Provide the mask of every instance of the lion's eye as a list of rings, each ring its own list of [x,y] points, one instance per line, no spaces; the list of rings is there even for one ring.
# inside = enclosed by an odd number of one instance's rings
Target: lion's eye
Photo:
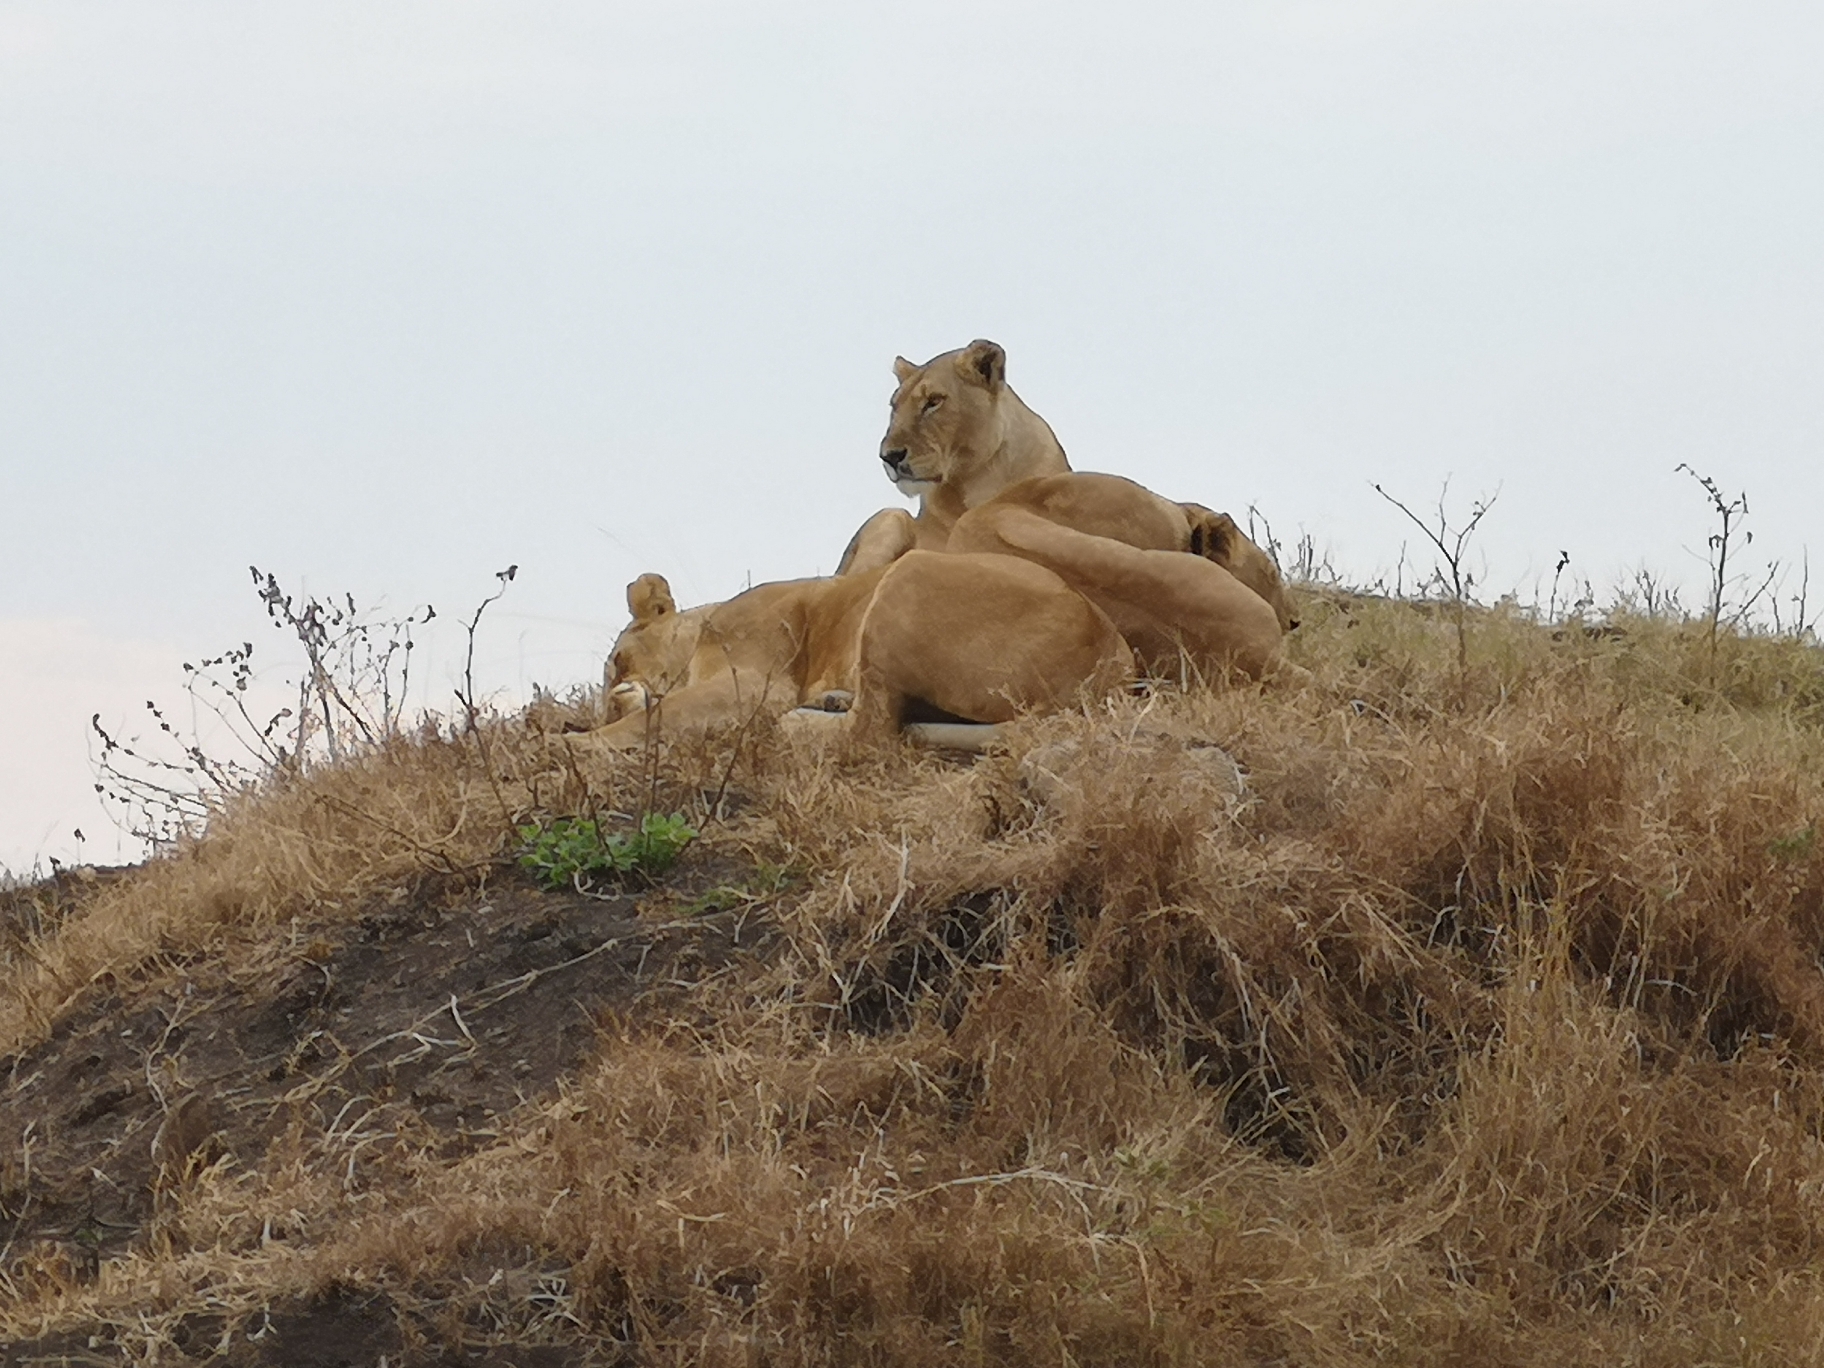
[[[945,396],[938,394],[934,394],[927,397],[920,412],[927,414],[933,412],[942,406]]]

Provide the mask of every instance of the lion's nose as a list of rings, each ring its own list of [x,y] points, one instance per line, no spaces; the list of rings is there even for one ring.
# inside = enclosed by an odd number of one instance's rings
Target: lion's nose
[[[908,451],[904,448],[896,448],[882,451],[881,456],[883,463],[887,465],[890,471],[896,474],[906,473],[908,468]]]

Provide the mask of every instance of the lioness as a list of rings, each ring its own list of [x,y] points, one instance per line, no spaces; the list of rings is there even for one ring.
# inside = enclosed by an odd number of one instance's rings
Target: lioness
[[[626,595],[633,624],[619,635],[604,666],[603,702],[610,721],[646,706],[654,699],[686,683],[689,668],[705,619],[716,604],[679,612],[665,577],[647,572],[628,585]]]
[[[848,726],[857,733],[880,737],[922,717],[988,724],[1009,721],[1021,711],[1062,707],[1120,686],[1133,677],[1133,654],[1107,615],[1043,566],[1009,556],[913,552],[862,574],[760,585],[722,604],[680,614],[662,577],[647,574],[628,587],[634,621],[614,644],[608,692],[624,713],[594,734],[614,746],[640,746],[654,725],[674,734],[761,712],[777,715],[836,696],[853,699]]]
[[[1070,471],[1068,460],[1051,427],[1006,384],[1004,349],[980,338],[963,348],[942,354],[919,366],[897,356],[893,365],[898,384],[890,402],[891,419],[879,452],[886,474],[903,495],[921,500],[916,517],[900,509],[884,509],[865,522],[846,548],[836,574],[859,573],[889,563],[909,549],[944,550],[951,529],[964,512],[1024,479]]]

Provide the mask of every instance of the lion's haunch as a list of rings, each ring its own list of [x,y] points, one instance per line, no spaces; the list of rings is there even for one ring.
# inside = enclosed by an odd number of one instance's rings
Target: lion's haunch
[[[1107,615],[1043,566],[1002,556],[914,552],[894,564],[883,577],[863,621],[859,650],[861,726],[896,727],[905,722],[908,705],[916,701],[971,722],[1003,722],[1029,711],[1052,711],[1101,696],[1133,678],[1133,654]]]

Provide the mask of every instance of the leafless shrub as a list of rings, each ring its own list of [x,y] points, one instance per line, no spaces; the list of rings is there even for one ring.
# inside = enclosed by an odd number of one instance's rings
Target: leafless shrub
[[[1470,513],[1460,526],[1453,527],[1446,509],[1449,483],[1447,479],[1438,498],[1435,527],[1419,517],[1404,503],[1390,494],[1378,483],[1373,486],[1381,497],[1398,509],[1422,532],[1438,553],[1441,562],[1434,570],[1435,582],[1447,593],[1454,612],[1460,675],[1466,675],[1468,669],[1466,611],[1474,584],[1474,578],[1465,557],[1481,523],[1499,496],[1499,492],[1472,503]]]
[[[1266,515],[1254,505],[1248,507],[1248,536],[1267,551],[1286,579],[1293,584],[1317,587],[1340,588],[1344,586],[1344,576],[1334,563],[1328,547],[1320,551],[1312,534],[1301,530],[1289,553],[1276,536]]]
[[[149,732],[117,736],[103,727],[99,713],[90,722],[99,745],[96,789],[128,833],[158,850],[196,833],[225,799],[266,781],[294,779],[317,763],[332,763],[402,736],[415,629],[436,616],[429,605],[400,617],[386,617],[358,609],[352,596],[324,599],[288,594],[273,575],[251,568],[254,585],[274,627],[290,634],[304,654],[304,666],[293,686],[297,701],[262,718],[251,707],[255,649],[251,641],[182,667],[192,718],[211,717],[218,726],[207,741],[195,721],[184,727],[169,711],[148,699]]]
[[[1787,596],[1788,612],[1782,612],[1780,592],[1784,587],[1786,579],[1784,567],[1772,582],[1767,601],[1774,632],[1779,635],[1789,635],[1797,641],[1815,640],[1816,616],[1809,611],[1809,564],[1808,549],[1801,553],[1799,582],[1795,591]]]
[[[1746,492],[1727,498],[1712,478],[1701,474],[1687,464],[1681,462],[1675,469],[1688,474],[1702,487],[1718,519],[1718,529],[1707,538],[1710,579],[1707,605],[1709,651],[1714,666],[1718,629],[1728,593],[1733,583],[1729,573],[1729,561],[1733,537],[1749,510]],[[1733,621],[1739,621],[1765,589],[1765,584],[1741,605]],[[1742,544],[1744,548],[1754,540],[1752,530],[1742,533]]]
[[[296,684],[298,703],[290,715],[292,738],[288,749],[273,745],[271,722],[246,749],[271,768],[295,770],[305,764],[312,746],[319,744],[332,763],[357,745],[372,746],[400,734],[409,686],[414,628],[432,620],[436,613],[429,604],[400,618],[380,618],[357,609],[353,596],[299,599],[284,590],[273,574],[249,567],[255,586],[274,628],[290,633],[304,652],[306,665]],[[240,723],[252,725],[239,701],[245,692],[252,647],[246,643],[238,659],[232,651],[216,661],[204,661],[190,673],[228,664]],[[218,695],[228,692],[211,677],[206,681]]]

